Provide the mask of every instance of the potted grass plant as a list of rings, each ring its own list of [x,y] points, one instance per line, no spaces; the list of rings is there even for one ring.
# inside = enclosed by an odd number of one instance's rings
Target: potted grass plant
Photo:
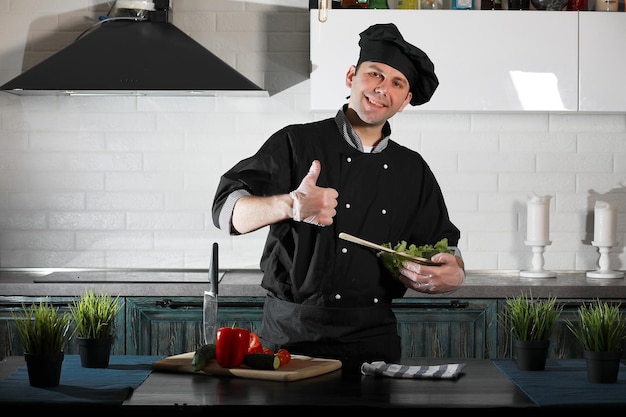
[[[504,311],[499,315],[500,322],[510,334],[513,341],[513,352],[516,365],[522,370],[544,370],[553,326],[561,315],[563,307],[558,304],[556,297],[540,298],[533,298],[532,293],[526,294],[522,293],[516,297],[506,299]]]
[[[119,301],[119,296],[114,297],[105,293],[97,294],[92,290],[88,290],[70,305],[70,309],[78,342],[81,366],[91,368],[104,368],[108,367],[111,349],[113,341],[114,324],[117,314],[121,311],[122,305]]]
[[[29,380],[30,385],[36,387],[55,387],[59,385],[65,346],[69,339],[69,331],[71,318],[68,312],[61,312],[48,301],[40,301],[29,306],[23,305],[19,312],[13,312],[12,316],[20,339],[23,345]]]
[[[613,304],[597,299],[589,303],[584,303],[577,309],[577,321],[566,320],[565,324],[572,334],[581,344],[583,348],[583,356],[586,362],[589,382],[602,383],[617,383],[623,345],[623,342],[626,338],[626,315],[620,310],[621,303]]]

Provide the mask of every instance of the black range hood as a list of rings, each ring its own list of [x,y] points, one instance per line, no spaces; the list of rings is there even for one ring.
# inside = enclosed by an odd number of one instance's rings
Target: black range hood
[[[267,92],[249,80],[172,24],[166,21],[117,19],[113,18],[103,22],[67,47],[3,85],[0,90],[19,95],[141,95],[164,96],[198,95],[213,96],[268,96]]]

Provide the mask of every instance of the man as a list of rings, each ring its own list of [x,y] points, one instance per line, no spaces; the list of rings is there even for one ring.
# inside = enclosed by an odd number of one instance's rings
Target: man
[[[361,363],[377,360],[397,362],[402,358],[396,320],[391,308],[392,299],[404,296],[407,288],[426,293],[452,292],[462,284],[465,275],[461,254],[437,254],[432,258],[442,266],[427,266],[405,261],[399,278],[394,278],[382,265],[376,251],[338,238],[340,231],[378,243],[396,244],[403,240],[416,245],[433,244],[445,237],[455,251],[461,233],[451,221],[438,183],[427,164],[419,154],[392,141],[388,120],[409,105],[420,105],[430,100],[438,85],[433,64],[424,52],[405,41],[394,24],[376,24],[361,33],[359,61],[346,73],[346,84],[350,91],[348,102],[333,118],[305,124],[287,126],[272,135],[254,155],[240,162],[222,176],[213,204],[213,224],[232,235],[245,234],[269,225],[269,232],[260,265],[263,272],[262,287],[267,290],[263,320],[259,335],[264,346],[276,349],[282,346],[295,354],[340,359],[347,370],[358,370]]]

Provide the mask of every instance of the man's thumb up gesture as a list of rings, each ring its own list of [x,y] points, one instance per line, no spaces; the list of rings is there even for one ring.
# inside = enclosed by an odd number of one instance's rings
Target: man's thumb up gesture
[[[316,183],[321,171],[321,165],[318,160],[314,160],[309,171],[296,190],[292,191],[289,195],[293,200],[293,219],[296,221],[301,221],[320,226],[327,226],[333,224],[333,218],[336,214],[336,210],[338,193],[335,189],[318,187]]]

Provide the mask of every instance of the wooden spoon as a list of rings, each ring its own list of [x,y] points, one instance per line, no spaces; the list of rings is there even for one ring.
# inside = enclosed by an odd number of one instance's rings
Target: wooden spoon
[[[424,265],[431,266],[439,266],[444,263],[439,262],[435,262],[425,258],[411,255],[410,254],[394,250],[390,248],[365,240],[349,234],[344,232],[340,232],[338,238],[367,247],[395,254],[412,260],[417,263]]]

